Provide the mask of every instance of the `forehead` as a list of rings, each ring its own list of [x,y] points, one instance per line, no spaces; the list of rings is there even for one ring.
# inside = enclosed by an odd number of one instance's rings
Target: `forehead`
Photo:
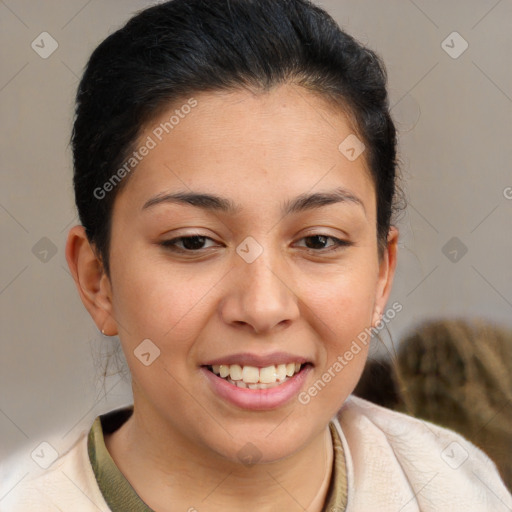
[[[140,160],[119,196],[128,196],[130,205],[138,204],[140,208],[154,195],[179,190],[207,191],[231,198],[240,205],[255,209],[264,202],[268,204],[274,199],[282,201],[300,194],[342,187],[362,199],[368,213],[374,216],[374,188],[363,153],[357,160],[350,161],[340,149],[340,144],[349,136],[354,137],[354,130],[341,109],[335,109],[319,96],[295,85],[285,85],[268,92],[254,94],[248,90],[193,94],[193,102],[186,98],[180,102],[176,102],[146,126],[135,147],[139,148],[146,144],[151,147]]]

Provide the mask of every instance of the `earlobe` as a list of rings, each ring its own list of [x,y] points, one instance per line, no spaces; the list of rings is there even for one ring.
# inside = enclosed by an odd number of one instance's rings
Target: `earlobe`
[[[382,314],[380,309],[377,305],[375,308],[375,310],[373,315],[372,324],[371,322],[372,327],[376,327],[378,325],[382,318]]]
[[[117,334],[117,326],[112,314],[112,297],[111,286],[100,259],[89,242],[83,226],[75,226],[69,231],[66,246],[66,260],[82,301],[99,330],[105,335],[110,336]]]

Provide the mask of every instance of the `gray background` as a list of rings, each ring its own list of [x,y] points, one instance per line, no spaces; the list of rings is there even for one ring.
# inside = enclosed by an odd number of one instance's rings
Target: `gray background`
[[[73,113],[73,100],[81,70],[94,47],[131,16],[133,12],[152,3],[141,0],[90,0],[56,1],[0,0],[0,166],[1,170],[0,209],[1,234],[0,303],[1,312],[0,397],[0,478],[9,483],[0,490],[0,499],[28,474],[41,471],[30,455],[41,442],[48,442],[59,454],[65,451],[98,414],[131,402],[130,383],[114,373],[103,383],[100,377],[108,352],[115,350],[116,340],[102,337],[82,305],[66,265],[64,247],[68,229],[77,222],[72,195],[71,153],[68,145]],[[397,299],[404,308],[388,327],[395,343],[423,319],[451,316],[481,316],[512,327],[512,156],[512,0],[445,1],[437,0],[328,0],[320,2],[347,31],[382,55],[388,70],[391,101],[400,136],[402,169],[409,206],[400,221],[401,237],[398,271],[390,304]],[[43,60],[30,45],[45,30],[58,42],[58,50]],[[456,30],[470,46],[457,59],[449,56],[463,49],[461,38],[447,37]],[[384,350],[373,347],[377,356]]]

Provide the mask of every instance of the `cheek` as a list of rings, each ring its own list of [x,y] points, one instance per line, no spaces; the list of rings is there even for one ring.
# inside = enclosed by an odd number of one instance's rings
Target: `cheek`
[[[134,343],[139,339],[149,338],[157,340],[172,339],[179,344],[185,344],[189,339],[193,339],[195,331],[200,329],[208,301],[208,297],[219,278],[203,271],[200,277],[195,273],[177,266],[146,263],[142,264],[135,259],[127,260],[117,269],[116,278],[113,308],[115,317],[119,322],[121,331]]]
[[[161,400],[160,407],[165,408],[170,396],[174,403],[186,408],[188,396],[179,384],[187,381],[191,373],[195,371],[194,358],[190,356],[195,342],[200,335],[209,313],[207,309],[209,292],[214,287],[216,280],[206,278],[202,279],[192,279],[184,272],[167,265],[165,269],[160,265],[138,265],[136,261],[125,261],[123,268],[118,270],[118,286],[114,295],[114,309],[116,317],[119,321],[119,333],[127,363],[134,383],[155,401]],[[146,367],[140,356],[149,351],[152,360],[154,353],[159,355]],[[147,349],[141,350],[143,340],[148,339],[154,344],[144,345]]]
[[[311,310],[310,321],[321,340],[316,352],[317,364],[314,379],[299,397],[299,402],[314,415],[333,416],[357,385],[366,362],[371,337],[370,333],[374,283],[370,279],[351,275],[331,282],[328,286],[316,288],[316,292],[309,293],[307,305]]]
[[[329,370],[332,378],[333,371],[337,376],[343,376],[332,380],[344,381],[343,387],[355,385],[364,366],[369,346],[370,336],[368,335],[370,324],[371,308],[366,294],[349,293],[344,294],[341,289],[339,294],[319,308],[316,313],[323,322],[322,328],[322,351],[318,354],[319,366],[323,372]],[[335,362],[340,362],[341,366],[332,367]]]
[[[325,337],[324,339],[340,343],[351,335],[356,335],[370,325],[377,286],[376,272],[371,265],[358,264],[341,266],[325,275],[303,273],[302,284],[300,288],[300,293],[305,303],[324,325]]]
[[[317,346],[318,376],[323,382],[317,386],[323,390],[316,404],[322,403],[322,407],[337,407],[350,394],[357,383],[365,364],[369,348],[371,323],[375,293],[377,282],[372,265],[346,267],[341,271],[331,275],[329,280],[318,279],[310,280],[302,291],[305,302],[304,314],[309,316],[307,321],[312,325],[321,341]]]

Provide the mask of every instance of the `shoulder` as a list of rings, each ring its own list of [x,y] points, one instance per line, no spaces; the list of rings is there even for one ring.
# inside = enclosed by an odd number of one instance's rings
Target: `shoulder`
[[[512,507],[512,497],[501,480],[495,465],[486,454],[460,435],[450,430],[374,404],[351,395],[336,416],[340,429],[346,454],[349,477],[349,495],[352,487],[352,502],[359,502],[357,507],[347,511],[358,510],[369,496],[378,497],[376,503],[389,503],[390,509],[407,511],[419,510],[423,512],[440,510],[463,511],[510,511]]]
[[[87,433],[82,433],[77,441],[67,452],[63,454],[47,469],[37,474],[29,474],[10,490],[0,504],[0,512],[24,512],[31,510],[42,512],[52,512],[60,510],[72,510],[78,512],[102,511],[106,512],[110,510],[105,502],[97,484],[88,456],[87,445]]]

